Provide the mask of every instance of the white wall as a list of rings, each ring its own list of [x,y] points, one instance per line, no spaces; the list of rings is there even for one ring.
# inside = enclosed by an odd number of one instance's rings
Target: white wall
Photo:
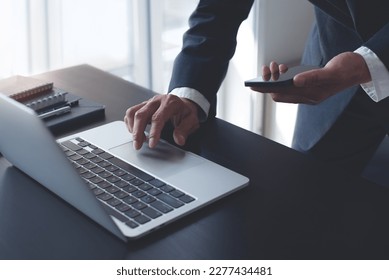
[[[307,36],[312,24],[313,16],[312,4],[305,0],[259,0],[258,15],[259,22],[258,37],[258,70],[264,64],[269,64],[272,60],[290,65],[294,65],[299,64]],[[289,104],[276,103],[268,96],[266,96],[264,110],[265,118],[263,135],[285,145],[290,146],[293,134],[297,105]]]

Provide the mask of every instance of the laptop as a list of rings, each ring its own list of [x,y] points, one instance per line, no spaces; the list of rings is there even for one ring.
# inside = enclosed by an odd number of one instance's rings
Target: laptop
[[[13,165],[102,226],[122,240],[136,239],[242,188],[249,184],[248,178],[197,155],[180,149],[162,140],[153,150],[145,145],[140,151],[133,150],[132,138],[123,121],[113,122],[56,140],[35,112],[24,105],[0,93],[0,153]]]

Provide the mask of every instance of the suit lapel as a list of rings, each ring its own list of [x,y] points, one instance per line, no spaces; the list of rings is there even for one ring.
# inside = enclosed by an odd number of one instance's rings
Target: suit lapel
[[[341,23],[351,28],[353,27],[353,23],[352,18],[350,14],[346,0],[309,0],[311,3],[318,7],[330,16]]]

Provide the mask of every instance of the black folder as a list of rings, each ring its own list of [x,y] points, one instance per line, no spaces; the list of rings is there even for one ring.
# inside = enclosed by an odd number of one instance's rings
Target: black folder
[[[44,119],[44,121],[50,130],[54,133],[70,129],[75,129],[75,128],[83,125],[90,124],[91,122],[103,119],[105,115],[105,106],[99,103],[89,100],[80,97],[72,93],[68,93],[67,98],[68,103],[72,104],[70,112]]]

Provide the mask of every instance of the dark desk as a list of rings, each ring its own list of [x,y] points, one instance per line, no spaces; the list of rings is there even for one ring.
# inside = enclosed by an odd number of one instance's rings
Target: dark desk
[[[225,259],[389,259],[389,190],[359,178],[347,177],[325,165],[315,162],[288,148],[215,118],[207,124],[189,142],[188,149],[245,175],[252,180],[249,187],[141,239],[125,244],[119,240],[10,165],[4,158],[0,158],[0,259]],[[89,125],[90,127],[122,118],[127,107],[149,98],[153,93],[92,67],[84,65],[37,75],[43,79],[53,81],[57,86],[106,105],[106,119]],[[86,129],[85,125],[74,130]],[[60,136],[70,132],[65,130]]]

